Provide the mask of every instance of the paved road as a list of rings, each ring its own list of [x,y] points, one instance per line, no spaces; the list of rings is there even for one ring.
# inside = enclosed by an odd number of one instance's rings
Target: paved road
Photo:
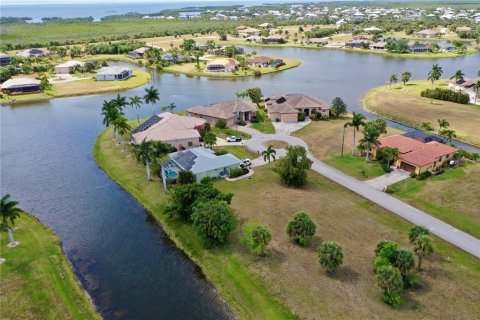
[[[308,153],[309,158],[314,162],[311,169],[349,189],[367,199],[409,221],[414,224],[427,227],[432,233],[454,245],[479,258],[480,258],[480,240],[464,232],[459,230],[444,222],[390,195],[380,191],[368,184],[346,174],[318,160]],[[306,143],[302,140],[293,136],[278,134],[263,134],[256,132],[249,132],[253,137],[245,142],[245,147],[251,151],[261,153],[265,149],[263,142],[270,140],[282,140],[292,145],[300,145],[304,147],[308,150]],[[278,157],[286,153],[284,150],[277,150]],[[262,164],[263,160],[254,162],[254,166]],[[242,130],[248,131],[255,130],[243,127]]]

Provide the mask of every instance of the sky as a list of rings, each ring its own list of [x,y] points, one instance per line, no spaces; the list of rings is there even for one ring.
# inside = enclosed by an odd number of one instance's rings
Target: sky
[[[135,2],[140,3],[164,3],[187,2],[194,2],[194,0],[141,0],[137,1],[127,0],[1,0],[0,2],[4,5],[15,5],[48,4],[63,4],[86,3],[130,3],[134,4]],[[201,0],[199,2],[213,2],[232,1],[236,0]],[[282,2],[279,0],[266,0],[266,2]]]

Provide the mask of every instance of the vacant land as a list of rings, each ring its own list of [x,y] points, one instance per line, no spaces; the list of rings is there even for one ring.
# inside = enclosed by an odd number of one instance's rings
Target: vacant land
[[[2,257],[6,259],[5,263],[0,266],[1,273],[0,282],[0,308],[3,319],[100,319],[99,315],[95,311],[87,296],[80,287],[62,251],[59,240],[52,231],[42,224],[35,218],[24,212],[16,222],[18,230],[14,231],[15,240],[20,241],[20,246],[13,248],[7,248],[8,239],[6,232],[2,231],[1,238]]]
[[[385,173],[380,163],[375,161],[365,161],[364,157],[351,156],[353,136],[353,129],[348,127],[345,131],[344,156],[341,158],[342,139],[344,123],[351,121],[349,117],[339,119],[335,119],[327,121],[313,121],[308,125],[292,134],[306,142],[311,153],[317,158],[345,172],[350,175],[362,180],[375,177]],[[403,133],[400,129],[389,127],[387,129],[387,135]],[[361,131],[356,131],[356,146],[363,135]]]
[[[310,319],[321,317],[330,318],[371,318],[394,319],[445,318],[474,318],[480,311],[480,268],[477,259],[435,238],[436,254],[425,262],[420,289],[405,292],[406,304],[396,311],[382,303],[380,290],[375,285],[371,262],[376,243],[384,238],[397,241],[405,248],[409,248],[407,235],[409,224],[331,181],[313,172],[309,172],[309,181],[305,189],[292,189],[284,186],[276,174],[266,166],[256,168],[253,178],[234,182],[219,181],[215,184],[223,191],[234,193],[232,205],[241,225],[250,220],[267,224],[272,231],[273,238],[268,249],[268,257],[262,258],[253,256],[240,244],[241,226],[237,226],[229,245],[213,249],[205,249],[189,225],[170,219],[162,214],[166,197],[162,192],[157,178],[152,182],[145,181],[145,168],[133,160],[129,152],[121,152],[121,147],[113,142],[110,129],[101,134],[95,146],[94,156],[102,168],[119,183],[136,197],[160,221],[174,241],[196,261],[241,318],[256,319],[284,319],[293,317],[288,308],[301,318]],[[301,209],[309,212],[317,225],[317,234],[309,247],[301,248],[289,241],[285,231],[288,220]],[[327,276],[318,264],[316,248],[324,240],[336,240],[343,246],[345,255],[344,265],[331,277]]]
[[[456,131],[457,139],[480,146],[480,136],[478,126],[480,122],[480,107],[475,105],[466,105],[443,101],[420,97],[421,91],[431,87],[431,83],[427,81],[413,81],[404,87],[402,83],[389,87],[378,87],[369,92],[365,97],[364,102],[364,107],[369,110],[392,120],[419,128],[422,122],[430,122],[438,128],[437,119],[442,118],[448,120],[452,129]],[[448,80],[437,81],[434,87],[447,88]]]
[[[213,150],[224,150],[240,159],[253,159],[259,156],[255,153],[248,151],[245,147],[241,146],[218,146],[213,148]]]
[[[90,95],[108,92],[122,91],[140,86],[148,82],[151,77],[149,73],[141,71],[135,70],[133,72],[134,76],[126,80],[120,81],[96,81],[95,79],[91,78],[62,83],[53,84],[51,88],[42,93],[10,96],[3,95],[5,96],[0,99],[0,104],[10,104],[25,103],[51,99],[53,98],[73,96]]]
[[[478,195],[478,191],[480,184],[480,164],[470,164],[466,166],[452,169],[447,169],[444,174],[421,181],[410,179],[397,183],[389,187],[394,193],[394,195],[408,202],[412,205],[480,239],[480,198]]]
[[[287,142],[280,140],[268,140],[263,143],[264,146],[267,147],[271,146],[275,149],[282,149],[286,148],[289,144]]]
[[[228,128],[222,129],[212,126],[210,130],[212,132],[218,137],[225,139],[229,136],[235,136],[240,137],[243,139],[249,139],[251,136],[249,134],[236,130],[232,128]]]
[[[288,58],[281,58],[286,64],[278,68],[270,67],[262,68],[258,68],[254,67],[244,71],[240,70],[234,73],[228,72],[204,72],[206,65],[202,63],[200,65],[200,69],[196,70],[196,63],[192,63],[176,64],[163,68],[163,71],[173,73],[181,73],[192,76],[219,77],[235,78],[242,77],[254,76],[254,71],[260,71],[262,75],[267,74],[278,72],[297,67],[301,64],[300,60]]]

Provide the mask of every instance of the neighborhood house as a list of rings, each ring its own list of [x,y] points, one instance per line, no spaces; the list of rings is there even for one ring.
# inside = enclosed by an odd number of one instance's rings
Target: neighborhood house
[[[473,79],[467,78],[463,78],[459,80],[458,81],[454,79],[450,80],[449,85],[449,87],[455,90],[468,94],[470,98],[470,103],[474,104],[478,102],[480,89],[479,88],[475,88],[476,84],[480,81],[480,78]]]
[[[86,64],[83,62],[72,60],[55,66],[55,73],[58,74],[68,74],[75,71],[78,67],[82,67]]]
[[[219,59],[215,59],[208,62],[206,67],[205,72],[232,72],[232,73],[236,71],[237,62],[235,59],[231,58],[217,58]]]
[[[418,140],[400,135],[394,135],[390,136],[379,138],[380,143],[378,149],[386,147],[399,149],[399,155],[398,159],[394,161],[393,166],[412,173],[420,174],[427,171],[434,171],[448,164],[449,161],[453,159],[454,154],[458,151],[458,149],[436,141],[431,141],[426,143]],[[374,150],[373,157],[376,157],[376,150]]]
[[[267,67],[272,63],[273,59],[269,57],[263,56],[258,56],[254,57],[248,58],[245,60],[247,64],[256,67]]]
[[[31,48],[33,49],[28,49],[21,52],[16,55],[19,57],[42,57],[47,55],[51,52],[49,52],[45,50],[36,48]]]
[[[0,54],[0,66],[6,66],[10,64],[10,56],[7,54],[2,54],[4,53]]]
[[[257,36],[260,34],[261,30],[254,28],[246,28],[244,29],[238,30],[239,37],[240,36],[245,38],[248,37],[253,36]]]
[[[200,146],[200,141],[201,137],[198,130],[202,128],[206,122],[206,120],[195,117],[177,115],[169,112],[165,112],[158,115],[154,115],[134,129],[131,133],[131,143],[137,145],[144,141],[160,141],[170,145],[179,150]]]
[[[37,93],[42,91],[40,85],[40,81],[35,79],[29,78],[14,78],[6,81],[2,84],[0,88],[2,92],[5,92],[12,95],[18,94]]]
[[[98,71],[96,75],[96,80],[99,81],[106,81],[121,80],[125,80],[131,77],[133,72],[129,69],[124,67],[104,67],[99,70]]]
[[[205,177],[218,178],[228,176],[231,169],[239,168],[242,161],[231,154],[217,155],[211,150],[203,147],[198,147],[190,149],[176,152],[168,154],[171,160],[163,163],[162,166],[164,168],[163,174],[168,178],[175,178],[180,170],[191,171],[195,176],[198,183]]]
[[[143,58],[146,52],[150,48],[144,47],[134,50],[128,52],[128,56],[131,58],[135,59],[139,59]]]
[[[231,127],[237,123],[247,122],[251,121],[256,114],[256,107],[246,100],[235,100],[209,105],[211,106],[195,106],[187,110],[186,114],[189,116],[201,118],[205,120],[212,125],[215,125],[220,120],[224,120],[227,127]]]
[[[310,116],[314,114],[320,113],[322,117],[329,117],[330,106],[324,102],[312,97],[300,94],[289,94],[281,96],[273,96],[265,98],[265,106],[267,110],[267,114],[271,121],[280,122],[298,122],[298,115],[300,112],[304,112],[306,117]]]

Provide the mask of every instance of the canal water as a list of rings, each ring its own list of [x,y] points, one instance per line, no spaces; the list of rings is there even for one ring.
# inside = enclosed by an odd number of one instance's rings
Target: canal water
[[[226,319],[234,317],[232,312],[188,258],[171,243],[159,226],[152,221],[141,206],[126,192],[113,182],[95,163],[92,152],[95,139],[103,129],[100,112],[103,100],[113,98],[116,94],[56,99],[36,104],[1,108],[1,194],[9,193],[20,202],[22,208],[32,213],[53,229],[62,240],[65,252],[79,278],[93,298],[103,316],[108,319]],[[180,110],[199,104],[207,104],[235,98],[234,93],[252,86],[262,87],[264,94],[303,93],[328,101],[339,95],[345,100],[351,111],[364,112],[361,108],[361,96],[372,87],[384,84],[391,74],[411,71],[414,79],[424,79],[434,62],[443,67],[444,75],[449,76],[460,68],[469,76],[474,76],[480,68],[480,54],[453,59],[432,60],[398,59],[371,54],[357,54],[335,51],[286,48],[258,48],[256,52],[267,55],[299,58],[303,66],[276,74],[253,78],[227,80],[152,73],[151,84],[122,93],[126,96],[143,95],[144,88],[152,84],[160,90],[161,102],[155,107],[158,113],[160,105],[174,102]],[[145,105],[139,111],[141,117],[151,115],[151,106]],[[135,111],[127,108],[126,115],[132,119],[136,117]]]

